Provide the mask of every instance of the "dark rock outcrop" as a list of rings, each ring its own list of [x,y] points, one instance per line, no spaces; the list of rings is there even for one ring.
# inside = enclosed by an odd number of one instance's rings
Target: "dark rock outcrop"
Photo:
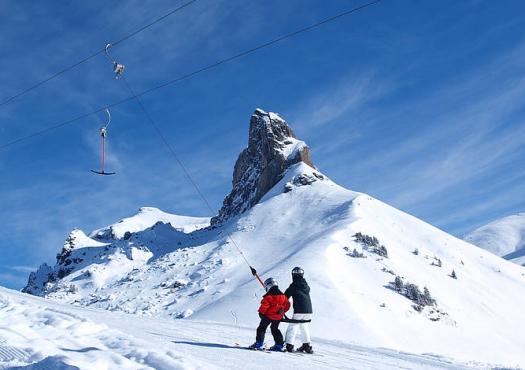
[[[65,264],[72,251],[75,247],[75,243],[77,238],[77,235],[75,235],[79,232],[76,228],[68,236],[66,240],[63,245],[61,252],[57,254],[56,258],[57,262],[57,264]]]
[[[37,271],[31,272],[28,281],[27,285],[22,289],[22,292],[39,296],[44,294],[44,290],[45,284],[49,281],[53,272],[53,268],[44,263],[39,267]]]
[[[232,184],[233,188],[229,195],[224,199],[223,205],[216,217],[212,218],[211,225],[216,225],[242,213],[254,206],[271,188],[281,180],[286,170],[291,166],[301,161],[314,168],[308,146],[301,141],[297,140],[292,130],[283,119],[274,113],[267,113],[260,109],[256,109],[250,120],[248,147],[241,152],[235,165]]]
[[[76,249],[79,238],[85,237],[85,235],[80,229],[74,229],[68,236],[63,245],[61,252],[56,255],[56,263],[54,267],[50,267],[45,263],[40,266],[37,271],[30,274],[27,285],[21,290],[23,292],[35,295],[44,295],[46,290],[47,285],[65,277],[73,271],[74,271],[74,266],[80,264],[83,260],[77,257],[72,257],[72,253]]]

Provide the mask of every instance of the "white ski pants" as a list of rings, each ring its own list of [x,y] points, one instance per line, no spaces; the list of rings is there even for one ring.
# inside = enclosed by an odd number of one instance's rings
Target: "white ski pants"
[[[289,323],[287,328],[286,335],[286,343],[294,345],[296,337],[298,331],[300,331],[302,338],[302,343],[311,343],[309,328],[309,323]],[[311,320],[313,314],[293,314],[292,319],[299,320]]]

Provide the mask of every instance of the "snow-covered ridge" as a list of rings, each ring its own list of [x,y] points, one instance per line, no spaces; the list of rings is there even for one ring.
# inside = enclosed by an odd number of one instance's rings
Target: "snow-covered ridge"
[[[93,247],[102,247],[108,244],[93,239],[85,234],[82,230],[78,229],[74,229],[69,235],[64,244],[64,248],[69,249],[74,249]]]
[[[175,215],[167,213],[157,208],[151,207],[141,207],[138,213],[131,217],[122,219],[118,222],[107,227],[96,230],[90,233],[90,238],[109,239],[122,239],[126,232],[133,233],[139,232],[147,229],[159,222],[170,224],[174,228],[182,232],[187,233],[203,228],[208,227],[210,223],[210,219],[205,217],[192,217]]]
[[[209,218],[203,217],[189,217],[170,214],[153,207],[142,207],[137,214],[104,228],[91,232],[89,238],[81,229],[76,229],[71,232],[64,243],[61,251],[57,254],[55,267],[51,267],[45,263],[41,265],[37,271],[31,273],[26,286],[22,291],[37,295],[45,295],[57,289],[57,283],[66,276],[77,272],[89,277],[87,285],[96,288],[103,286],[111,280],[120,278],[135,268],[148,262],[151,258],[160,256],[168,252],[179,248],[183,241],[191,240],[191,233],[209,226]],[[81,284],[70,284],[62,288],[72,292],[85,285]]]
[[[525,265],[525,213],[518,213],[518,214],[505,217],[491,222],[473,231],[465,236],[466,241],[489,251],[494,254],[502,257],[520,265]]]

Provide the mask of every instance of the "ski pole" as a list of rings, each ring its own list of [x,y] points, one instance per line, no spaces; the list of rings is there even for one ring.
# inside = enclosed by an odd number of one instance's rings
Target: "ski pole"
[[[263,281],[262,281],[257,272],[252,266],[249,266],[252,274],[259,282],[264,289],[265,287]]]

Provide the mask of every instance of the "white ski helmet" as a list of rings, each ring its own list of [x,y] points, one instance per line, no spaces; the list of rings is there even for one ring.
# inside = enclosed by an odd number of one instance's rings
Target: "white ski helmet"
[[[269,278],[264,281],[264,285],[267,292],[268,291],[273,287],[278,285],[277,281],[273,278]]]
[[[300,267],[294,267],[292,270],[292,276],[297,275],[302,277],[304,274],[304,270]]]

